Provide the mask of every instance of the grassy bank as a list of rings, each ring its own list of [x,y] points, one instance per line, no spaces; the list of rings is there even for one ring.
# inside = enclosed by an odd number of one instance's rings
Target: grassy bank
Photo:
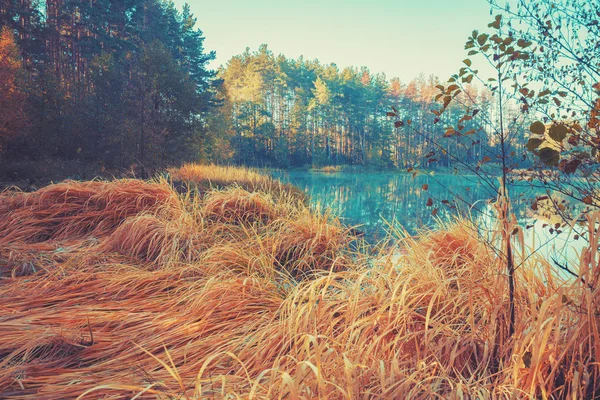
[[[311,211],[295,191],[246,170],[188,166],[169,173],[180,182],[194,182],[190,191],[165,181],[118,180],[110,182],[65,182],[30,193],[4,192],[0,198],[0,396],[22,399],[63,398],[326,398],[594,398],[600,395],[599,300],[596,220],[591,220],[591,246],[582,256],[579,272],[585,280],[565,282],[554,278],[546,261],[533,257],[517,270],[516,335],[508,337],[508,298],[502,266],[490,247],[477,239],[469,222],[461,221],[417,237],[400,239],[393,248],[355,250],[357,239],[332,215]]]

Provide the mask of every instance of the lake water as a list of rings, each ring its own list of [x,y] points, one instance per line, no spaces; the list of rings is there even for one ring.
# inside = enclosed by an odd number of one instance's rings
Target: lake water
[[[422,227],[435,227],[436,219],[448,220],[449,215],[468,212],[482,224],[490,225],[493,218],[493,213],[487,200],[496,198],[488,184],[474,176],[464,176],[437,174],[420,174],[415,176],[405,173],[323,173],[299,171],[271,172],[274,177],[297,186],[309,194],[314,206],[330,208],[348,224],[365,233],[368,240],[374,242],[384,238],[390,229],[390,225],[401,226],[412,234]],[[544,195],[546,191],[531,188],[527,183],[516,183],[510,188],[514,211],[522,226],[530,225],[534,227],[525,231],[526,244],[536,247],[543,243],[548,242],[543,248],[544,253],[559,260],[575,259],[584,244],[582,240],[574,242],[567,232],[557,235],[549,232],[549,227],[541,227],[549,221],[536,220],[531,210],[531,205],[536,196]],[[430,198],[432,205],[427,205]],[[433,210],[437,210],[435,218]]]

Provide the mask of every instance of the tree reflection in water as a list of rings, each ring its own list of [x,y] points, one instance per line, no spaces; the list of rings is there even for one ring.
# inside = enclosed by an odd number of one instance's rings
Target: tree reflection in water
[[[310,195],[312,203],[316,206],[329,208],[348,224],[365,233],[365,237],[371,242],[375,242],[385,237],[391,223],[401,226],[411,234],[423,227],[435,228],[436,219],[433,215],[433,210],[437,209],[437,216],[444,220],[453,215],[470,213],[484,227],[493,226],[493,214],[488,201],[496,198],[492,190],[475,176],[464,176],[444,174],[420,174],[415,177],[411,174],[399,173],[322,173],[300,171],[272,172],[276,178],[295,185]],[[558,236],[542,226],[547,222],[535,219],[530,207],[535,197],[547,194],[542,188],[535,189],[526,183],[515,183],[511,188],[512,193],[513,209],[523,227],[532,224],[532,228],[525,230],[525,243],[536,248],[548,241],[542,248],[542,252],[559,260],[572,259],[577,256],[577,250],[583,245],[583,241],[576,242],[565,232]],[[427,203],[431,197],[433,205],[428,207]]]

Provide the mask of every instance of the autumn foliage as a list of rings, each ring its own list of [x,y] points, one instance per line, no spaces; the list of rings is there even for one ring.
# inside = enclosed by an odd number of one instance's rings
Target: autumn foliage
[[[0,152],[2,149],[2,143],[3,139],[18,134],[20,129],[22,129],[26,122],[24,118],[23,112],[26,96],[23,90],[23,73],[19,51],[15,43],[12,32],[6,27],[0,28],[0,134]]]

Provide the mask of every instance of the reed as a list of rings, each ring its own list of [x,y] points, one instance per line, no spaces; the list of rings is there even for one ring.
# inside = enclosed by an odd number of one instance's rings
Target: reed
[[[107,398],[252,398],[256,399],[291,398],[355,399],[360,398],[523,398],[599,398],[600,267],[598,257],[600,213],[588,217],[590,245],[580,257],[579,280],[564,280],[554,274],[548,261],[534,255],[516,270],[516,333],[509,338],[508,292],[501,261],[468,221],[460,220],[414,237],[402,236],[392,248],[383,246],[358,251],[349,230],[330,214],[311,210],[294,196],[232,186],[200,193],[179,193],[165,180],[146,182],[129,180],[109,182],[64,182],[30,194],[7,192],[0,195],[0,386],[0,397],[24,399]]]

